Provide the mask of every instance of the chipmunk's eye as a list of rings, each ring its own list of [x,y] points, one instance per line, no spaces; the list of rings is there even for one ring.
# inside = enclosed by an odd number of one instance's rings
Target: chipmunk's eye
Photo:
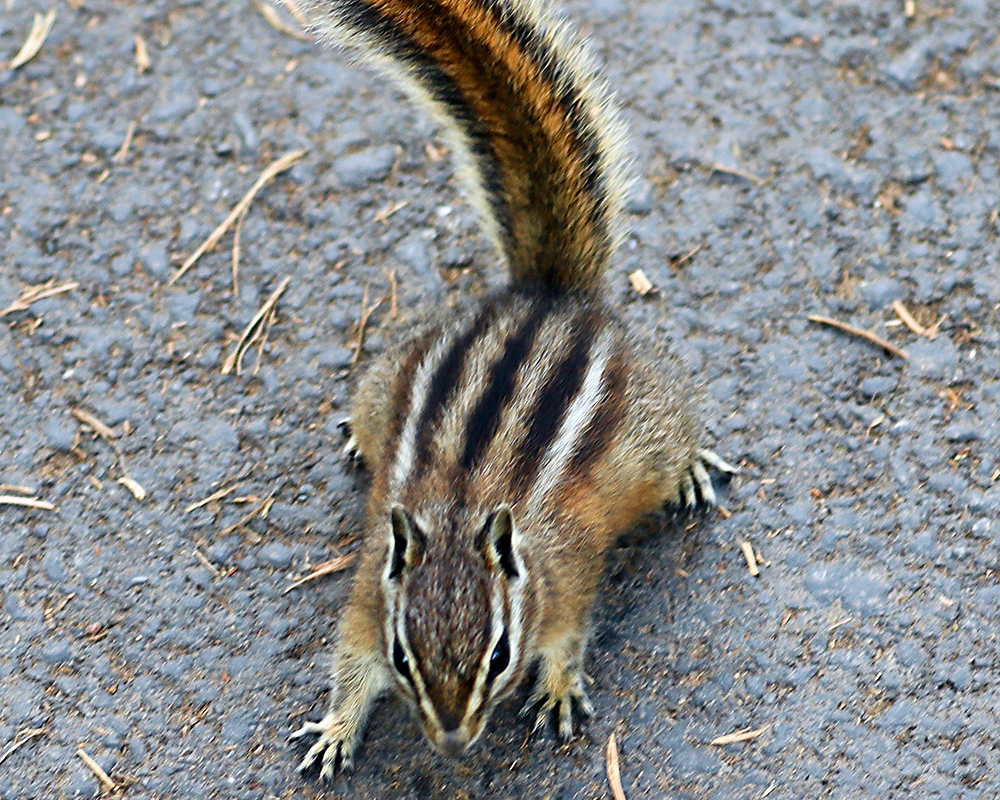
[[[491,682],[497,677],[502,674],[509,664],[510,660],[510,653],[508,636],[506,630],[498,640],[491,656],[487,681]]]
[[[398,673],[408,682],[412,684],[413,682],[408,659],[397,637],[393,645],[393,664]]]

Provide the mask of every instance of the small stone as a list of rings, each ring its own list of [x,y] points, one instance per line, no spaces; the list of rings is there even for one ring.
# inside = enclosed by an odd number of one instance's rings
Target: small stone
[[[42,568],[46,576],[55,583],[63,583],[67,577],[66,569],[61,556],[58,552],[49,549],[42,558]]]
[[[968,665],[963,665],[951,672],[947,679],[947,683],[951,685],[957,691],[965,691],[969,686],[971,682],[971,671]]]
[[[954,344],[946,338],[940,337],[934,340],[919,340],[906,348],[909,355],[908,365],[922,375],[926,377],[942,379],[948,377],[954,369],[958,362],[959,354]]]
[[[169,296],[166,301],[166,306],[172,320],[176,322],[183,322],[188,323],[193,321],[195,313],[202,298],[202,294],[199,290],[192,292],[177,292]]]
[[[167,279],[170,273],[170,265],[166,242],[161,240],[147,244],[140,248],[140,262],[143,268],[153,277],[161,281]]]
[[[929,63],[930,54],[926,45],[922,41],[910,47],[894,59],[885,69],[886,74],[906,91],[914,91],[924,74]]]
[[[130,274],[133,268],[134,260],[132,256],[128,254],[121,254],[112,259],[110,265],[110,270],[112,274],[119,278],[124,277]]]
[[[46,424],[43,430],[47,443],[55,450],[68,451],[74,446],[77,427],[67,419],[57,416],[50,419]]]
[[[261,561],[269,566],[280,569],[288,568],[291,565],[294,553],[290,547],[281,543],[273,542],[262,547],[258,553]]]
[[[945,428],[945,435],[950,441],[957,442],[967,442],[976,441],[983,437],[980,427],[973,424],[963,423],[953,423]]]
[[[345,188],[356,189],[363,188],[367,183],[383,180],[387,177],[395,160],[396,154],[395,147],[388,145],[366,149],[337,159],[333,164],[333,170],[340,185]]]
[[[42,660],[51,665],[57,665],[66,663],[73,660],[73,653],[70,640],[62,639],[58,639],[50,642],[44,647],[41,654]]]
[[[629,213],[641,216],[647,216],[653,209],[653,185],[648,181],[643,181],[635,186],[630,193],[627,200],[627,210]]]
[[[903,200],[908,222],[915,224],[919,228],[926,228],[937,229],[943,226],[944,217],[940,207],[929,191],[920,191],[915,194]]]
[[[318,360],[318,366],[328,369],[338,369],[349,366],[353,357],[352,351],[346,348],[332,345],[321,350]]]
[[[837,599],[847,608],[865,616],[874,616],[886,612],[886,602],[890,587],[862,571],[852,569],[847,564],[826,563],[814,565],[807,570],[804,581],[806,589],[820,601],[827,602]]]
[[[862,395],[867,398],[871,398],[877,396],[883,396],[893,391],[897,384],[897,379],[893,377],[881,376],[872,376],[862,380],[859,389]]]
[[[896,658],[899,664],[904,667],[922,667],[927,661],[927,656],[919,646],[908,640],[904,640],[897,645],[896,650]]]
[[[859,284],[857,288],[860,295],[868,304],[870,310],[878,310],[891,305],[894,300],[901,299],[905,294],[905,288],[901,282],[891,278],[882,278],[871,281],[865,281]]]
[[[209,425],[202,431],[199,440],[209,449],[213,451],[236,451],[239,447],[239,435],[235,427],[225,421],[220,419]]]
[[[973,162],[966,154],[956,151],[945,151],[933,156],[939,182],[948,188],[955,189],[960,187],[962,182],[970,180],[974,173]]]
[[[907,700],[900,700],[876,718],[876,725],[891,730],[900,730],[917,726],[926,715],[925,711],[916,707],[913,703]]]

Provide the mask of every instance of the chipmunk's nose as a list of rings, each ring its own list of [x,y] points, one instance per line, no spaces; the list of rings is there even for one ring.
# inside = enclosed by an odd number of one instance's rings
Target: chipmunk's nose
[[[444,732],[440,740],[440,748],[446,754],[453,757],[460,755],[466,750],[470,742],[470,737],[466,731],[459,729]]]

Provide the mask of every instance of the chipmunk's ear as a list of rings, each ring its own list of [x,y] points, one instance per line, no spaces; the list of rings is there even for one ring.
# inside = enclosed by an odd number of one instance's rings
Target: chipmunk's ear
[[[518,578],[524,572],[522,563],[516,548],[517,533],[510,508],[504,504],[488,515],[482,530],[477,538],[477,545],[490,569],[499,569],[510,579]]]
[[[399,578],[405,568],[411,568],[420,564],[424,557],[426,550],[426,536],[412,516],[402,505],[394,504],[391,510],[391,535],[388,576],[391,581]]]

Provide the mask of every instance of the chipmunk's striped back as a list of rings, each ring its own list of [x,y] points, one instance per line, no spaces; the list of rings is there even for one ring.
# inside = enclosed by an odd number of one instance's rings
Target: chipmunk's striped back
[[[514,284],[593,293],[599,290],[603,271],[618,241],[625,186],[621,126],[609,105],[607,87],[596,76],[585,52],[562,25],[554,22],[531,0],[301,0],[299,4],[320,34],[351,46],[391,75],[444,125],[456,154],[459,171],[490,233],[506,258]]]
[[[542,295],[504,296],[489,300],[455,325],[418,339],[406,357],[412,368],[400,370],[390,400],[390,418],[396,422],[385,441],[379,485],[373,492],[412,508],[427,497],[444,496],[457,506],[490,507],[501,502],[538,508],[558,483],[580,477],[614,440],[625,414],[626,344],[621,331],[599,304]]]
[[[665,363],[662,376],[652,375],[621,323],[598,300],[513,290],[494,295],[448,325],[432,327],[409,342],[405,349],[382,360],[390,374],[377,365],[362,379],[352,417],[365,459],[374,472],[370,509],[376,515],[395,503],[436,516],[452,536],[459,529],[444,519],[508,504],[518,520],[548,518],[553,503],[598,537],[655,506],[665,499],[657,490],[650,490],[647,508],[621,497],[614,510],[593,508],[585,487],[597,480],[630,480],[638,493],[651,481],[678,486],[697,445],[686,402],[662,403],[672,372]],[[659,439],[672,439],[675,464],[644,462],[634,456],[641,442],[642,452],[656,451]]]

